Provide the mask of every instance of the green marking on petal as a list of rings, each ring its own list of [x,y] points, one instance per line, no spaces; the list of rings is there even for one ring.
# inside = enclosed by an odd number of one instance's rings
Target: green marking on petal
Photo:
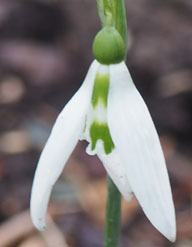
[[[107,110],[107,103],[109,87],[110,78],[109,71],[109,66],[103,65],[101,65],[98,70],[95,79],[91,102],[92,104],[92,120],[89,129],[89,133],[91,141],[91,150],[94,150],[96,147],[97,141],[100,140],[103,142],[104,152],[107,154],[111,153],[114,147],[114,145],[111,137],[106,118]]]
[[[90,135],[92,143],[91,146],[91,150],[94,150],[96,146],[96,144],[98,140],[102,140],[103,141],[104,149],[105,153],[107,154],[111,153],[114,148],[114,144],[111,138],[111,137],[107,123],[99,123],[95,121],[91,124],[90,131]]]
[[[92,96],[92,104],[94,108],[96,107],[99,102],[102,102],[106,109],[107,107],[107,101],[109,86],[109,74],[103,74],[97,73],[95,80]]]

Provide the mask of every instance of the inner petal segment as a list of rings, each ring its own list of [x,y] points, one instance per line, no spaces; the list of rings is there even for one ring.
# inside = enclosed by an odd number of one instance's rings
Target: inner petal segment
[[[87,116],[85,132],[84,133],[85,138],[90,144],[87,150],[89,154],[96,154],[97,142],[100,140],[102,143],[105,154],[107,154],[111,153],[114,148],[114,146],[110,133],[107,122],[107,103],[109,87],[110,78],[109,71],[109,66],[104,65],[100,65],[96,74],[93,90],[92,95],[90,108]]]

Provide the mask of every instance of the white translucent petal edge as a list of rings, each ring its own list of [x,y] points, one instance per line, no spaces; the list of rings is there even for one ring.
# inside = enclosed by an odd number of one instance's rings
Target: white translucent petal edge
[[[103,164],[107,172],[107,173],[113,181],[125,199],[126,201],[130,201],[132,197],[132,191],[123,166],[120,160],[120,158],[118,154],[116,149],[112,149],[114,150],[109,154],[105,154],[102,141],[97,141],[97,144],[95,150],[97,155]]]
[[[45,216],[49,199],[51,192],[53,186],[61,173],[63,168],[76,145],[78,141],[80,135],[84,127],[85,122],[86,114],[88,110],[91,99],[93,86],[96,72],[99,65],[98,62],[94,61],[91,66],[85,79],[81,87],[72,98],[66,105],[57,118],[49,138],[44,148],[39,160],[34,179],[33,184],[31,196],[30,208],[32,220],[34,224],[40,231],[44,230],[45,226]]]
[[[123,62],[119,64],[110,66],[110,86],[108,100],[108,116],[107,114],[108,123],[112,139],[124,165],[126,173],[132,189],[142,208],[148,218],[155,227],[166,237],[171,241],[175,241],[176,235],[176,230],[175,213],[169,179],[165,162],[159,139],[148,109],[141,96],[133,83],[126,65]]]

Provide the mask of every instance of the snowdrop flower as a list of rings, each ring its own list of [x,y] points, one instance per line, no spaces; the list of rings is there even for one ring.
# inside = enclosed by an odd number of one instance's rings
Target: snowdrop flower
[[[41,155],[35,175],[32,191],[31,202],[31,214],[34,225],[40,230],[45,229],[45,216],[50,195],[52,188],[62,171],[67,161],[79,140],[86,139],[89,143],[86,152],[92,155],[96,154],[102,162],[107,172],[114,182],[126,200],[129,201],[134,193],[144,212],[153,225],[166,237],[171,241],[175,241],[175,234],[176,230],[175,221],[175,214],[170,185],[166,166],[159,139],[148,109],[132,80],[128,70],[123,60],[123,55],[118,56],[121,52],[120,46],[121,41],[116,32],[113,36],[114,45],[116,45],[118,52],[114,52],[110,58],[111,63],[108,63],[109,58],[108,49],[108,42],[103,44],[106,55],[103,62],[103,55],[97,52],[97,46],[102,38],[102,32],[100,32],[95,40],[93,49],[96,59],[91,65],[84,81],[80,88],[66,105],[59,115],[54,125],[50,136]],[[110,40],[111,30],[105,30],[105,34]]]

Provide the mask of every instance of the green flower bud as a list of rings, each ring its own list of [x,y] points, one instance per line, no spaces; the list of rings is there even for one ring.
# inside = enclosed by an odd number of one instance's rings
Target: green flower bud
[[[124,60],[124,53],[125,49],[123,40],[121,36],[118,31],[114,27],[110,26],[106,26],[100,31],[99,31],[94,40],[93,45],[93,52],[94,56],[98,62],[99,62],[106,65],[119,63]]]

